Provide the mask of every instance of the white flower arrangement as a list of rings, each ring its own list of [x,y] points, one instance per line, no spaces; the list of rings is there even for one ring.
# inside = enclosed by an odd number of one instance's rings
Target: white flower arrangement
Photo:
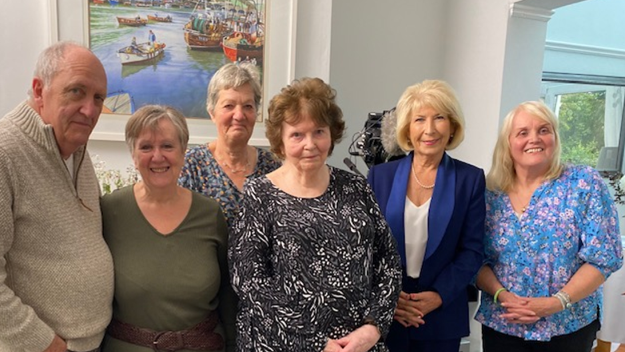
[[[100,159],[98,155],[92,155],[91,157],[94,168],[103,194],[109,194],[115,190],[136,183],[140,177],[135,168],[130,164],[126,169],[126,176],[122,175],[121,171],[116,169],[106,169],[106,163]]]

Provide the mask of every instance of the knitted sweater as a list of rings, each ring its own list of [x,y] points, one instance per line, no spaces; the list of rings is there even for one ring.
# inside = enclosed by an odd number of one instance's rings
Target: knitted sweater
[[[39,115],[26,103],[22,103],[0,120],[0,352],[42,352],[52,341],[55,333],[67,341],[68,349],[76,351],[87,351],[99,346],[112,313],[113,277],[113,265],[111,256],[102,236],[99,188],[92,164],[84,147],[74,152],[74,178],[71,177],[60,154],[51,126],[44,123]]]

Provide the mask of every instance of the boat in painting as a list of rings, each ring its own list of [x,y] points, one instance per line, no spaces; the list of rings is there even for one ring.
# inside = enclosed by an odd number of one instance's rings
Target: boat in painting
[[[157,14],[153,15],[147,15],[148,20],[150,21],[163,22],[170,23],[172,22],[172,18],[170,15],[164,16],[160,16]]]
[[[263,60],[264,44],[263,37],[254,36],[247,34],[237,33],[236,36],[224,38],[222,45],[225,56],[232,62],[251,62],[255,64],[262,64]]]
[[[230,23],[225,18],[226,13],[221,6],[206,2],[202,3],[198,1],[191,15],[190,19],[184,27],[184,38],[188,48],[195,50],[220,51],[223,37],[227,36],[233,33]]]
[[[224,38],[222,45],[224,54],[231,62],[240,62],[244,61],[251,62],[255,64],[262,64],[264,55],[265,25],[259,13],[264,6],[262,1],[250,1],[246,2],[247,6],[245,11],[241,10],[233,11],[233,21],[234,31],[232,35]]]
[[[135,112],[135,107],[134,102],[130,94],[124,91],[116,91],[108,94],[104,102],[103,107],[102,113],[113,114],[131,114]]]
[[[127,46],[118,50],[117,55],[120,59],[122,65],[143,64],[159,59],[164,53],[166,45],[163,43],[154,42],[156,43],[145,42],[128,46]]]
[[[147,19],[144,19],[139,16],[132,18],[125,17],[121,17],[117,16],[117,20],[119,24],[119,25],[132,26],[143,26],[147,25],[148,21]]]

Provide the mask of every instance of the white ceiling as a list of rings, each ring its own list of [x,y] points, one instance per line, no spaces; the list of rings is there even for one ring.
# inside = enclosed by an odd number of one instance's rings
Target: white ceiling
[[[586,0],[516,0],[517,3],[523,5],[551,10],[564,6],[580,2]]]

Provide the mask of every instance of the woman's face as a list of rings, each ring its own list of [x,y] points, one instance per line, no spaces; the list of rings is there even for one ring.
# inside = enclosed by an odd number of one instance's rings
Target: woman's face
[[[177,180],[184,162],[184,151],[181,145],[176,129],[170,120],[163,118],[158,123],[158,128],[155,130],[147,129],[141,132],[134,145],[133,158],[135,166],[138,170],[144,183],[150,187],[165,187],[177,184]]]
[[[328,126],[317,126],[306,113],[299,122],[293,125],[283,122],[282,131],[283,152],[285,156],[285,164],[290,164],[294,166],[301,172],[313,172],[318,170],[325,165],[332,143],[330,129]]]
[[[415,154],[430,157],[441,157],[450,140],[451,136],[454,132],[450,119],[432,108],[427,106],[414,113],[411,119],[409,132],[410,134],[409,138],[414,148]]]
[[[217,101],[212,112],[208,111],[213,121],[215,122],[219,138],[223,138],[234,141],[239,141],[243,143],[247,143],[252,134],[257,114],[253,88],[250,84],[245,84],[239,87],[223,90],[219,92]]]
[[[555,145],[555,134],[552,125],[545,121],[527,112],[520,110],[513,118],[511,132],[509,136],[510,152],[515,168],[538,169],[542,172],[546,172],[553,158]]]

